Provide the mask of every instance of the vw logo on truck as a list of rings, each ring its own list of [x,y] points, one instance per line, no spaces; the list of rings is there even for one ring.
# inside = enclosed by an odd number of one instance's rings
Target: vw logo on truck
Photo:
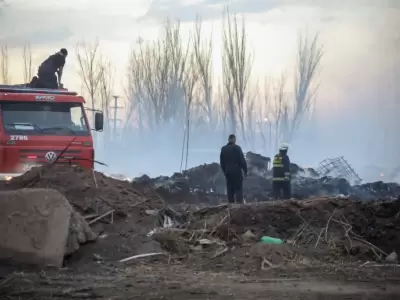
[[[50,163],[52,163],[56,160],[57,156],[55,152],[47,152],[45,155],[45,159]]]

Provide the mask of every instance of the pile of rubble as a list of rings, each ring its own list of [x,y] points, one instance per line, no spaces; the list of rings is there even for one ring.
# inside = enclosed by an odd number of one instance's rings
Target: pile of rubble
[[[193,273],[199,271],[222,271],[257,276],[266,270],[283,272],[289,268],[325,268],[328,264],[336,269],[338,262],[389,265],[397,264],[397,255],[400,251],[400,200],[366,202],[339,198],[315,198],[302,201],[293,200],[233,205],[206,205],[203,200],[209,201],[212,194],[217,194],[220,183],[219,165],[202,166],[171,178],[160,178],[153,180],[144,177],[132,183],[107,177],[102,174],[75,167],[50,166],[33,169],[21,176],[0,184],[0,259],[22,263],[31,263],[42,266],[51,265],[60,267],[63,259],[68,264],[67,279],[60,279],[58,274],[51,280],[41,273],[38,279],[39,287],[31,281],[26,282],[26,272],[0,277],[1,282],[8,282],[3,288],[0,283],[0,297],[7,295],[17,299],[47,299],[56,295],[60,298],[110,298],[112,294],[104,294],[107,288],[125,278],[129,279],[123,287],[115,288],[117,294],[133,285],[148,281],[140,279],[136,282],[125,273],[136,269],[139,275],[147,273],[154,278],[156,271],[168,267],[167,278],[171,276],[170,268],[181,267],[180,271],[172,272],[178,274],[185,268]],[[171,185],[175,184],[198,200],[196,204],[168,204],[178,202]],[[98,278],[99,274],[108,274],[100,288],[94,292],[88,288],[87,280]],[[325,181],[326,193],[338,192],[329,190],[330,185],[340,186],[339,190],[347,188],[345,183]],[[151,270],[137,262],[154,262]],[[80,272],[84,275],[80,281],[70,282]],[[202,190],[195,182],[202,182],[209,190]],[[153,286],[166,283],[165,278],[160,278]],[[257,181],[253,179],[253,188],[259,189]],[[259,180],[269,180],[264,176],[258,176]],[[55,288],[50,284],[58,284],[63,286]],[[371,191],[380,187],[370,186]],[[167,197],[159,195],[161,190]]]
[[[119,255],[129,255],[134,247],[136,251],[143,246],[159,251],[161,246],[148,236],[155,226],[165,227],[165,215],[170,219],[181,224],[190,224],[189,228],[193,229],[193,216],[203,216],[199,224],[209,222],[203,218],[210,216],[214,208],[182,215],[174,219],[174,213],[169,213],[172,204],[180,208],[183,203],[192,203],[204,205],[225,201],[224,190],[224,177],[218,164],[201,165],[182,173],[177,173],[170,177],[162,177],[151,179],[145,176],[132,182],[119,180],[108,177],[101,173],[85,170],[78,167],[51,166],[35,168],[21,176],[6,182],[2,182],[0,196],[4,201],[0,202],[7,206],[2,212],[3,226],[10,226],[3,220],[14,220],[16,225],[22,222],[28,227],[37,222],[42,224],[36,231],[32,230],[30,240],[41,240],[43,245],[47,243],[41,231],[58,236],[64,236],[64,240],[59,238],[57,246],[49,242],[48,247],[57,249],[57,259],[53,259],[54,264],[60,265],[60,257],[76,252],[82,244],[95,241],[103,232],[108,232],[108,238],[100,241],[101,247],[91,246],[91,250],[101,256],[108,246],[118,248],[120,236],[136,238],[128,241],[124,251],[118,250]],[[318,178],[304,177],[305,170],[295,166],[293,185],[293,196],[303,199],[314,196],[351,195],[356,191],[365,193],[369,196],[393,195],[400,192],[398,185],[394,184],[373,183],[352,187],[345,179],[326,177]],[[297,209],[297,213],[306,209],[301,205],[294,201],[266,209],[270,204],[240,207],[239,211],[247,221],[245,230],[253,230],[262,223],[261,219],[266,218],[267,222],[282,222],[274,219],[283,217],[294,220],[293,212]],[[271,183],[269,171],[261,168],[259,163],[255,171],[250,162],[251,171],[245,182],[246,194],[254,200],[264,200],[270,197]],[[329,202],[331,206],[348,207],[359,213],[361,205],[347,200],[340,202]],[[230,218],[236,209],[220,206]],[[325,205],[320,202],[311,210],[318,211]],[[280,229],[276,232],[263,232],[261,233],[281,236]],[[236,228],[233,236],[245,233]],[[278,223],[277,228],[284,228],[287,225]],[[18,235],[4,228],[3,232]],[[60,249],[62,243],[66,243],[65,249]],[[220,225],[224,225],[228,219],[224,219]],[[33,216],[27,221],[26,214]],[[261,157],[264,163],[268,161]],[[308,214],[305,219],[310,220]]]
[[[181,256],[190,254],[193,263],[198,263],[204,268],[214,268],[218,264],[221,269],[228,270],[244,268],[248,271],[250,266],[255,271],[265,268],[286,264],[321,264],[321,262],[334,262],[338,259],[345,260],[366,260],[393,263],[397,262],[397,253],[400,253],[400,236],[397,231],[400,226],[400,201],[380,202],[360,202],[339,198],[316,198],[299,202],[293,200],[236,206],[222,205],[193,210],[187,207],[175,212],[176,219],[171,220],[175,227],[161,228],[153,232],[153,238],[159,242],[166,251]],[[258,243],[263,236],[279,238],[282,244]],[[171,213],[163,217],[171,218]],[[198,255],[200,259],[193,259]]]
[[[350,167],[342,158],[331,160],[324,160],[320,171],[309,168],[304,169],[295,164],[291,163],[292,181],[292,197],[296,199],[305,199],[315,196],[348,196],[359,200],[389,199],[399,197],[400,193],[400,185],[396,183],[390,183],[378,182],[352,185],[349,179],[341,175],[337,177],[329,176],[329,164],[336,166],[343,160],[344,165]],[[176,173],[170,177],[165,177],[150,178],[146,175],[134,179],[135,183],[144,183],[153,187],[171,203],[178,203],[182,202],[193,203],[201,202],[216,203],[225,198],[225,179],[219,164],[213,163],[199,166],[180,173]],[[249,171],[243,185],[246,202],[263,201],[272,198],[272,173],[270,169],[270,158],[250,152],[246,156]],[[354,183],[359,183],[360,179],[356,173]],[[355,172],[351,169],[342,173]]]

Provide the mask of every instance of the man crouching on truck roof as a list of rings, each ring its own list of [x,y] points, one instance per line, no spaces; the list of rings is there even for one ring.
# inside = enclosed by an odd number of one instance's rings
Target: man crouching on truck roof
[[[66,57],[68,56],[68,52],[64,47],[60,51],[48,57],[40,66],[38,70],[38,75],[39,79],[37,85],[38,88],[58,89],[61,84],[61,80],[64,66],[66,61]],[[58,76],[58,81],[55,74],[56,72]]]

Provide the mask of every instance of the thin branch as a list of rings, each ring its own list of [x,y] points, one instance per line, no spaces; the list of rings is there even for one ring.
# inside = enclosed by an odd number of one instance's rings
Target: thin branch
[[[289,139],[293,138],[294,133],[298,128],[304,116],[309,110],[315,100],[316,94],[319,87],[319,83],[315,81],[318,79],[318,73],[324,53],[323,48],[319,42],[319,35],[317,34],[310,40],[307,34],[305,33],[299,35],[298,39],[297,58],[297,63],[294,88],[295,98],[292,117],[290,122]]]
[[[9,63],[10,59],[9,58],[8,45],[6,44],[0,46],[0,72],[1,80],[3,84],[10,84],[11,80],[11,78],[9,72]]]
[[[32,52],[30,43],[29,42],[25,42],[23,49],[23,54],[22,52],[23,60],[23,69],[24,83],[29,83],[31,80],[33,76],[32,56]]]

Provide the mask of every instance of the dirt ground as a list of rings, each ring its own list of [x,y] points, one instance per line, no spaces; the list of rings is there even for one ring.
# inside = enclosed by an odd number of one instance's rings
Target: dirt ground
[[[114,299],[177,299],[187,300],[202,299],[305,299],[358,299],[362,300],[371,299],[399,299],[400,293],[399,283],[400,275],[398,269],[391,267],[379,267],[333,266],[321,268],[284,268],[276,270],[263,271],[257,275],[247,276],[245,274],[207,271],[198,271],[179,265],[170,265],[155,262],[145,263],[145,262],[133,264],[104,264],[93,266],[89,272],[78,272],[72,268],[59,271],[42,271],[38,273],[15,273],[1,282],[0,295],[3,299]]]
[[[258,203],[243,205],[173,205],[174,211],[184,217],[185,222],[172,228],[158,228],[153,235],[148,235],[159,223],[159,218],[149,214],[148,210],[166,209],[165,201],[160,195],[146,186],[136,185],[108,178],[98,173],[94,175],[81,169],[56,167],[52,169],[36,169],[0,187],[6,189],[48,187],[56,189],[65,195],[70,202],[88,221],[93,220],[92,216],[114,211],[112,219],[103,218],[90,224],[98,238],[96,242],[82,246],[79,251],[66,259],[64,268],[60,270],[37,270],[0,264],[0,299],[36,300],[59,299],[169,299],[173,300],[216,299],[329,299],[372,299],[377,300],[400,299],[400,266],[396,260],[387,260],[392,252],[400,253],[400,201],[365,203],[342,199],[322,198],[299,202],[293,201]],[[266,245],[258,242],[263,235],[281,238],[287,243],[281,245]],[[119,262],[122,258],[154,252],[162,253],[151,257],[135,259],[127,262]]]

